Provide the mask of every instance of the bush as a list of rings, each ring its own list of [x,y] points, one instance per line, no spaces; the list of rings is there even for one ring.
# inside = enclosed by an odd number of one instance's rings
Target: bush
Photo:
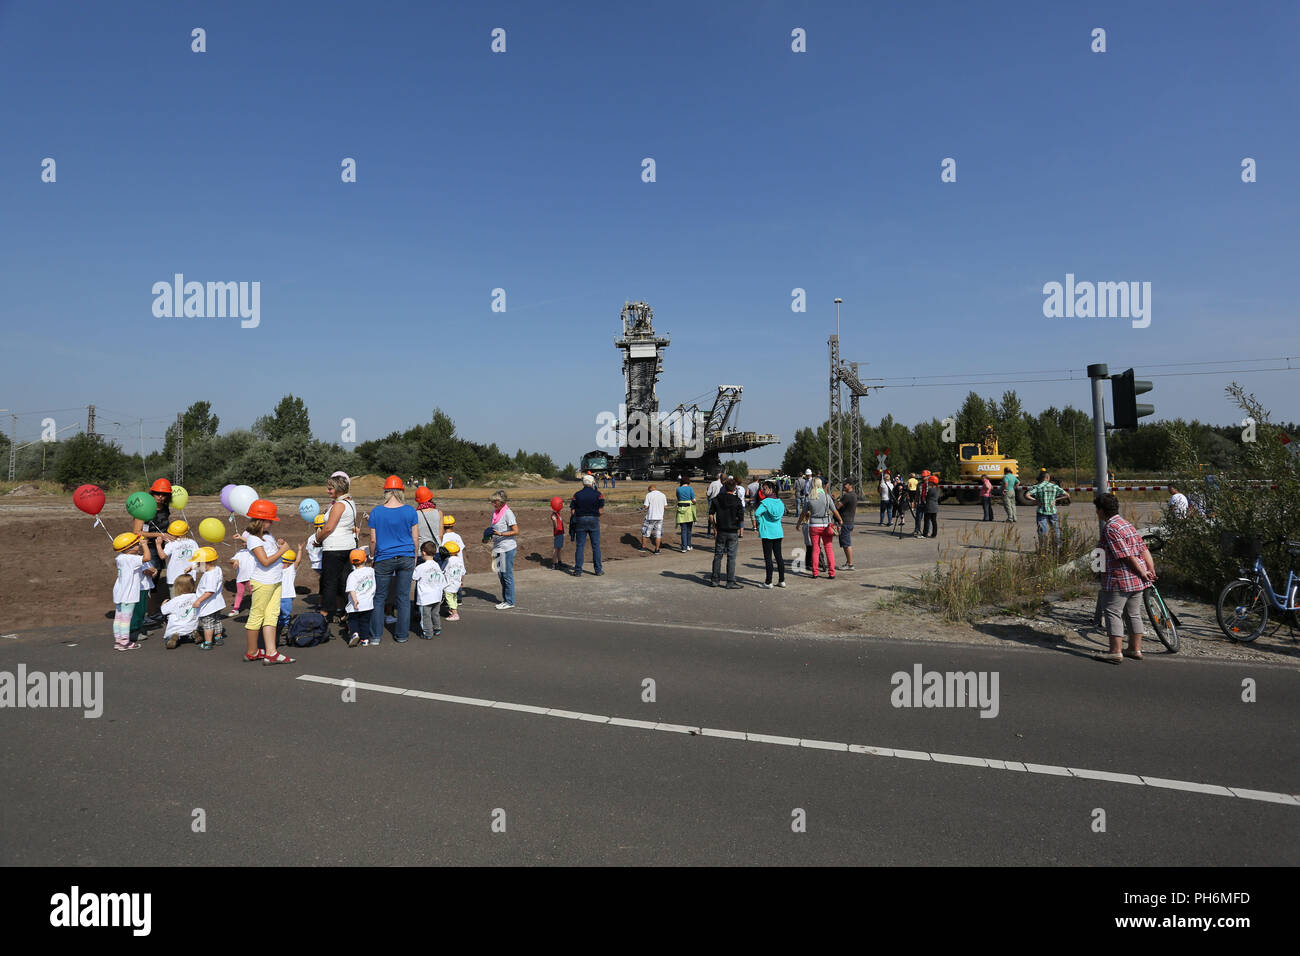
[[[66,490],[71,490],[82,484],[95,484],[106,489],[124,484],[131,473],[132,459],[124,453],[117,444],[97,435],[93,436],[82,433],[62,442],[57,456],[56,479]]]
[[[1235,383],[1225,390],[1236,405],[1256,422],[1255,442],[1242,442],[1237,452],[1240,468],[1234,473],[1203,474],[1199,468],[1203,449],[1191,429],[1175,429],[1170,439],[1178,486],[1193,505],[1186,519],[1165,518],[1161,532],[1164,544],[1158,569],[1186,590],[1214,600],[1226,582],[1235,576],[1244,562],[1223,549],[1220,537],[1225,534],[1259,538],[1263,545],[1263,561],[1275,579],[1288,565],[1290,559],[1280,539],[1300,539],[1300,465],[1281,440],[1284,431],[1269,421],[1269,412]],[[1270,481],[1276,489],[1245,483],[1251,479]]]

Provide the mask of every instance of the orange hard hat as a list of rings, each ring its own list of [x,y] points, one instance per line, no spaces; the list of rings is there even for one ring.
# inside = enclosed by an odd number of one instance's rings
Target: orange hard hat
[[[431,501],[434,496],[432,490],[424,486],[416,488],[415,496],[417,503],[425,503]]]
[[[172,494],[172,486],[169,480],[164,478],[160,478],[153,482],[150,488],[150,493]]]
[[[930,483],[936,485],[939,483],[939,479],[937,475],[930,475],[929,478]]]
[[[257,499],[248,507],[247,516],[250,519],[256,519],[274,521],[279,521],[277,514],[277,506],[273,503],[264,499]]]
[[[923,470],[921,474],[921,478],[926,478],[930,477],[931,472],[927,470]]]
[[[404,488],[404,484],[401,478],[395,475],[390,475],[386,480],[384,484],[384,490],[401,490]]]
[[[350,551],[349,558],[351,564],[358,565],[365,564],[368,558],[367,553],[362,549],[354,549]]]

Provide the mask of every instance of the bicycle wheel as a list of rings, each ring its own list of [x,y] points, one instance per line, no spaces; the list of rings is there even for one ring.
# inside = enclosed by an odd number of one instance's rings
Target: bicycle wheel
[[[1268,602],[1261,585],[1248,580],[1238,580],[1228,584],[1221,593],[1216,606],[1217,621],[1224,634],[1233,642],[1249,642],[1254,640],[1263,632],[1268,620]]]
[[[1151,586],[1144,591],[1143,602],[1146,613],[1158,638],[1170,653],[1178,653],[1180,642],[1176,626],[1155,587]]]

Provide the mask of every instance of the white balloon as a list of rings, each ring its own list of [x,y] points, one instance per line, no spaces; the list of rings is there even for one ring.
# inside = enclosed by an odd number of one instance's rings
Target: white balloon
[[[240,516],[247,517],[248,510],[252,503],[258,499],[258,494],[251,486],[239,485],[231,491],[229,497],[233,513]]]

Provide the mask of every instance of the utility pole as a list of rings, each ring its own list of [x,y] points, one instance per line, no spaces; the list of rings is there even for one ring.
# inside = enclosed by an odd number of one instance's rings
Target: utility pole
[[[862,496],[862,445],[861,436],[860,393],[857,389],[850,387],[850,426],[852,430],[850,436],[849,466],[847,478],[853,480],[855,494]],[[852,362],[848,364],[854,379],[858,378],[858,362]]]
[[[834,301],[836,305],[836,316],[837,332],[829,339],[830,355],[830,373],[829,380],[830,394],[828,428],[828,453],[826,478],[831,488],[835,487],[837,481],[841,481],[844,468],[843,456],[841,396],[839,372],[840,360],[839,346],[840,312],[839,307],[843,300],[837,297]]]
[[[17,451],[16,439],[17,416],[11,414],[10,445],[9,452],[8,475],[8,480],[11,482],[15,480],[16,464],[16,449]]]
[[[1094,364],[1087,367],[1087,373],[1091,381],[1097,476],[1096,481],[1097,493],[1103,494],[1109,491],[1108,474],[1108,463],[1106,441],[1106,426],[1104,406],[1103,382],[1109,379],[1108,365],[1104,364]]]
[[[89,404],[88,409],[87,427],[86,431],[89,436],[94,437],[96,433],[96,409],[94,404]]]
[[[177,484],[183,484],[183,413],[178,413],[176,426],[177,430],[175,442],[175,475],[173,481]]]

